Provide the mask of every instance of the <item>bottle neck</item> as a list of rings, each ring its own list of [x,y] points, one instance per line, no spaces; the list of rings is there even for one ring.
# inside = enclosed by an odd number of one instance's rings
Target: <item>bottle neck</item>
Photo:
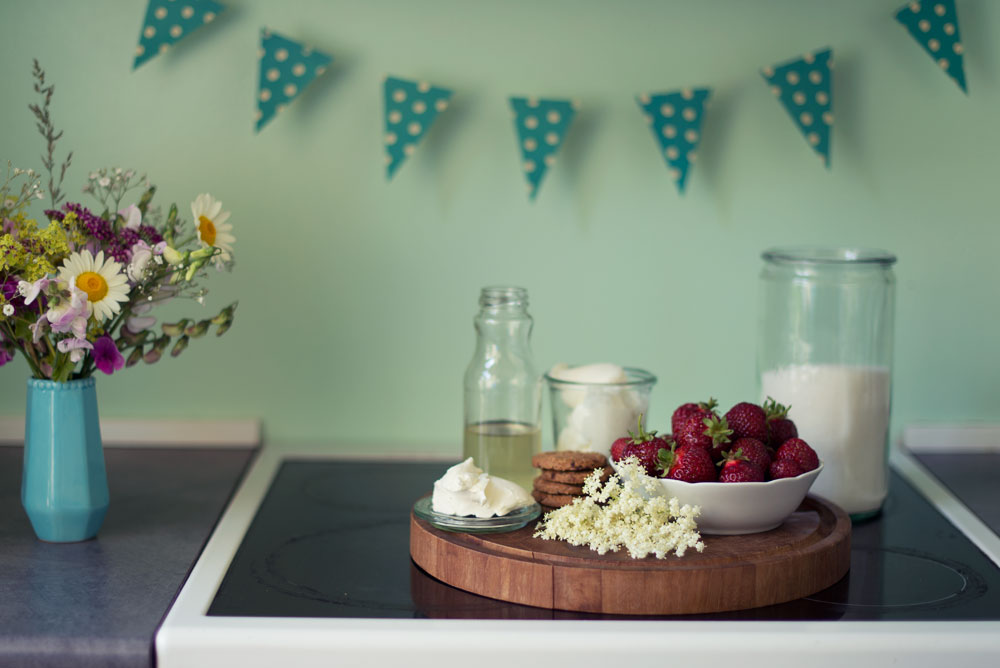
[[[502,346],[529,350],[530,337],[533,326],[533,319],[521,305],[507,305],[498,307],[483,307],[474,320],[475,328],[479,338],[480,346],[487,345]]]

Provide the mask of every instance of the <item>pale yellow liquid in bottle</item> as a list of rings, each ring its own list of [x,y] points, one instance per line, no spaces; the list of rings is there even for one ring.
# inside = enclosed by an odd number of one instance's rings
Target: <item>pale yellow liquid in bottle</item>
[[[513,422],[499,421],[467,425],[465,429],[463,451],[465,458],[473,457],[475,464],[492,476],[504,478],[516,483],[529,492],[532,488],[532,481],[536,474],[531,462],[531,457],[541,451],[541,431],[540,427]]]

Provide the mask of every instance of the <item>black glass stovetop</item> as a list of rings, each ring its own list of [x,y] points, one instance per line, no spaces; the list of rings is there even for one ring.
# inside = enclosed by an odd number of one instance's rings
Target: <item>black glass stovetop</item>
[[[433,481],[442,475],[448,464],[292,460],[283,461],[207,612],[213,616],[526,619],[624,619],[614,616],[550,610],[508,603],[474,595],[439,582],[421,570],[409,557],[409,514],[414,501],[430,491]],[[892,474],[890,493],[880,517],[853,526],[851,571],[840,582],[809,597],[774,606],[734,612],[666,617],[659,619],[769,620],[1000,620],[1000,569],[900,476]]]

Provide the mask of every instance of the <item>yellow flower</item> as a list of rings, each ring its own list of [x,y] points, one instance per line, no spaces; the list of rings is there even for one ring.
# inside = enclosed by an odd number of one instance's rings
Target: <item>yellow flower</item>
[[[231,259],[232,245],[236,239],[231,233],[232,225],[228,223],[230,212],[222,210],[221,201],[215,199],[207,193],[198,195],[191,206],[194,223],[199,239],[204,245],[221,249],[221,253],[217,257],[216,262],[217,266],[227,262]]]
[[[93,315],[98,323],[121,311],[120,303],[127,301],[129,289],[126,277],[119,263],[110,258],[105,261],[103,251],[98,252],[96,258],[86,249],[81,252],[75,252],[66,259],[59,271],[59,279],[70,285],[74,285],[87,296],[87,315]]]

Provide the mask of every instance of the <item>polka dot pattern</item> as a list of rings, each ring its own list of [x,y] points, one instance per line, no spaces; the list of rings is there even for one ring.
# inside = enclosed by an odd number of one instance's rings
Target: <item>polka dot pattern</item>
[[[963,56],[964,48],[961,41],[958,27],[957,12],[954,0],[924,0],[920,2],[910,2],[898,11],[895,17],[934,60],[957,84],[964,92],[968,92],[965,78]]]
[[[638,96],[637,101],[645,116],[680,193],[684,193],[689,170],[696,157],[701,134],[701,128],[705,107],[711,93],[710,88],[698,88],[659,93],[652,93]]]
[[[832,130],[832,49],[824,49],[787,62],[763,69],[762,75],[802,133],[808,143],[822,158],[826,166],[830,167],[830,154]]]
[[[530,199],[534,199],[546,172],[554,163],[559,150],[576,113],[576,104],[569,100],[511,97],[509,101],[514,114],[514,121],[522,158],[522,166],[528,186]]]
[[[326,68],[332,60],[331,56],[289,39],[264,28],[261,33],[261,47],[259,53],[260,74],[257,101],[256,128],[258,132],[304,90],[317,77],[324,73]]]
[[[158,54],[164,52],[172,45],[198,28],[212,21],[225,7],[221,4],[212,0],[149,0],[146,13],[135,54],[133,69],[137,68]]]
[[[450,89],[434,86],[424,82],[412,81],[388,76],[384,83],[385,125],[385,148],[387,156],[386,177],[390,180],[406,158],[413,153],[416,147],[422,140],[440,112],[445,110],[453,93]]]

